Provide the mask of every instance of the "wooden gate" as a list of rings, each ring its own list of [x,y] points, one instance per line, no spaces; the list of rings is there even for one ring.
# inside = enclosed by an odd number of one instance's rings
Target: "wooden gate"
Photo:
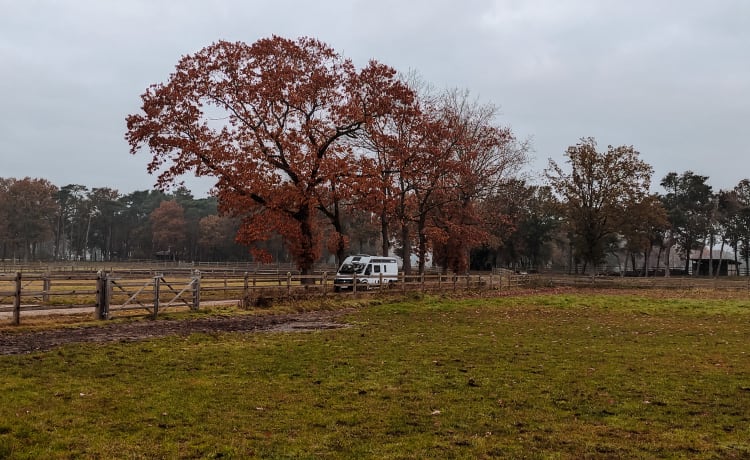
[[[146,281],[115,277],[114,275],[100,272],[97,283],[96,317],[100,319],[109,319],[113,311],[123,311],[137,309],[147,310],[155,320],[161,310],[177,305],[183,305],[193,310],[198,310],[200,305],[200,272],[195,270],[186,284],[184,280],[167,280],[163,274],[156,274]]]

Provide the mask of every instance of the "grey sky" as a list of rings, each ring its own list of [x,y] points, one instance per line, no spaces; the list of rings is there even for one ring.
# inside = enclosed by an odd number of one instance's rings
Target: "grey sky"
[[[75,183],[93,187],[110,186],[124,193],[151,188],[155,178],[146,174],[147,152],[132,157],[124,140],[125,116],[139,110],[141,94],[149,84],[165,81],[180,57],[221,39],[250,42],[274,34],[292,38],[313,35],[362,66],[371,57],[405,72],[414,70],[437,88],[454,87],[470,90],[480,101],[500,106],[500,123],[511,127],[520,138],[531,137],[535,158],[527,169],[538,177],[550,157],[561,163],[566,147],[592,135],[601,146],[632,144],[655,169],[655,184],[668,172],[690,170],[708,176],[714,188],[730,188],[750,173],[750,2],[743,0],[592,0],[334,1],[130,0],[126,1],[80,0],[0,0],[0,177],[41,177],[59,186]],[[187,185],[202,197],[209,183],[188,180]]]

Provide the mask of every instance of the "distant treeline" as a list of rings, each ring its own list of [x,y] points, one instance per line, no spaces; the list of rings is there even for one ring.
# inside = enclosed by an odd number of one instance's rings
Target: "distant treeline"
[[[195,199],[187,188],[181,187],[170,193],[154,190],[133,192],[125,194],[107,187],[91,188],[81,185],[73,184],[57,187],[47,180],[27,177],[22,179],[0,178],[0,258],[20,260],[116,260],[161,258],[197,260],[248,260],[248,250],[233,242],[239,225],[236,219],[218,216],[216,198]]]
[[[587,233],[597,225],[587,220],[591,214],[574,192],[565,196],[563,187],[530,185],[519,179],[507,180],[479,203],[483,219],[481,224],[491,237],[485,242],[470,248],[470,269],[504,267],[520,270],[539,270],[553,268],[571,271],[585,270],[586,252],[600,251],[602,258],[589,260],[596,270],[615,267],[622,273],[650,275],[671,268],[679,268],[684,274],[696,270],[689,259],[716,257],[741,261],[740,273],[746,273],[750,254],[750,180],[741,180],[734,189],[714,192],[706,177],[688,171],[681,174],[670,173],[660,181],[666,193],[644,195],[640,200],[611,207],[607,214],[599,213],[610,221],[605,237],[598,240],[587,239]],[[249,249],[236,243],[235,239],[242,226],[242,217],[221,215],[216,197],[196,199],[186,187],[180,187],[170,192],[147,190],[124,194],[107,187],[94,188],[73,184],[57,187],[46,179],[28,178],[0,178],[0,260],[84,260],[115,261],[154,259],[193,261],[253,261]],[[353,204],[341,208],[349,252],[355,253],[378,253],[383,244],[377,217]],[[279,235],[269,235],[260,245],[279,262],[294,262]],[[319,262],[335,262],[334,251],[327,247]],[[717,256],[700,252],[707,247],[724,249],[723,255]],[[443,267],[436,254],[432,264]]]

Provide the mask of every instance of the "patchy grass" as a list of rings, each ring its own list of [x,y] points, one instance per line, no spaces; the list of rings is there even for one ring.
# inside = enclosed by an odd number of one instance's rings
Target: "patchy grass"
[[[218,458],[493,458],[679,457],[688,458],[745,458],[750,456],[750,362],[746,343],[750,334],[750,301],[741,297],[712,299],[710,292],[683,299],[668,293],[618,293],[560,294],[460,300],[438,297],[375,303],[348,316],[351,328],[304,333],[221,333],[116,344],[66,346],[50,352],[0,358],[0,458]]]

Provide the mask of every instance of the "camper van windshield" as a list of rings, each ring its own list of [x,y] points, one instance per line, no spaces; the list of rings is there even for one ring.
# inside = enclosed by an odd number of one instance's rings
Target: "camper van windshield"
[[[344,274],[348,274],[361,273],[364,268],[364,264],[358,263],[354,263],[350,264],[343,264],[340,269],[338,273]]]

